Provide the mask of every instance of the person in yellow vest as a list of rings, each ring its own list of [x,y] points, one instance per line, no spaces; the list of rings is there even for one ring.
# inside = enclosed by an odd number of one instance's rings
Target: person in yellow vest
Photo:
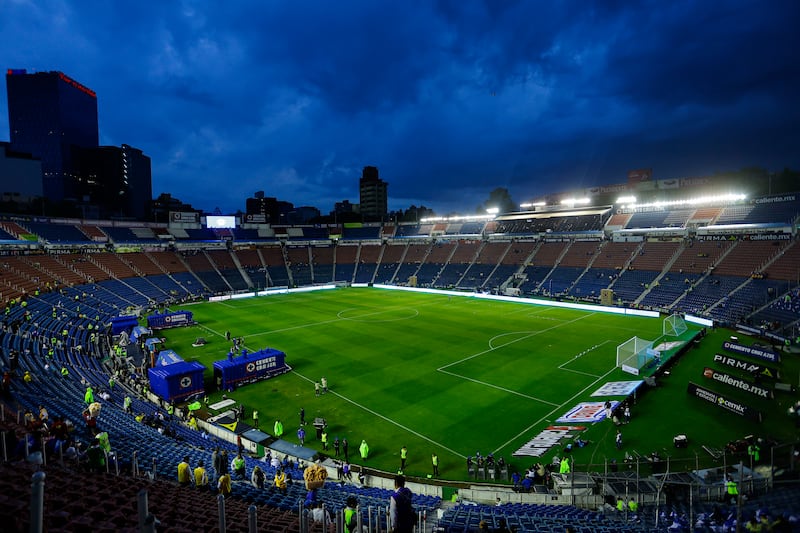
[[[738,493],[739,495],[738,487],[737,483],[734,481],[733,477],[728,477],[726,484],[726,488],[728,496],[733,500],[738,499]]]
[[[23,375],[23,379],[26,384],[30,384],[33,380],[33,377],[30,371],[26,370]]]
[[[368,457],[369,453],[369,447],[365,439],[362,439],[362,443],[360,444],[359,449],[360,454],[363,461],[366,461]]]
[[[328,434],[326,429],[323,429],[321,435],[321,440],[320,438],[323,448],[323,450],[328,450]]]
[[[197,467],[194,469],[193,474],[195,486],[198,488],[207,488],[209,483],[207,473],[204,467],[204,461],[200,460]]]
[[[437,453],[433,453],[431,457],[433,473],[434,478],[439,476],[439,461]]]
[[[357,531],[357,515],[358,501],[355,496],[349,496],[346,501],[347,506],[344,510],[343,514],[344,522],[344,529],[346,533],[353,533]]]
[[[231,483],[231,479],[229,473],[225,473],[219,477],[217,485],[218,493],[226,497],[230,495],[232,490]]]
[[[85,403],[88,405],[95,402],[94,401],[93,390],[91,386],[87,386],[84,398]]]
[[[635,499],[631,499],[628,503],[628,507],[630,512],[635,514],[638,510],[638,503]]]
[[[570,468],[569,459],[565,457],[561,459],[559,467],[559,473],[562,474],[569,474],[571,470]]]
[[[403,473],[404,471],[407,459],[407,448],[405,445],[401,447],[400,452],[401,465],[400,468],[400,473]]]
[[[618,496],[616,504],[616,510],[621,513],[625,511],[625,505],[623,500],[621,496]]]
[[[190,415],[189,417],[188,424],[189,428],[196,431],[198,430],[198,426],[196,417],[194,415]]]
[[[191,472],[189,462],[189,456],[185,456],[182,462],[179,463],[177,467],[177,473],[178,483],[182,486],[188,486],[191,481]]]
[[[274,485],[276,489],[283,493],[287,493],[287,483],[285,471],[284,473],[282,469],[277,469],[274,478]]]

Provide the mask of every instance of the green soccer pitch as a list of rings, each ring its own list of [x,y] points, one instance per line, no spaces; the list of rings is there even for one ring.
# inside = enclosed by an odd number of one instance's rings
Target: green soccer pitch
[[[227,395],[246,406],[246,422],[254,408],[260,412],[261,428],[270,433],[275,419],[283,420],[286,441],[295,442],[300,408],[305,408],[307,422],[320,415],[329,422],[329,436],[349,439],[351,463],[361,464],[357,449],[363,438],[371,447],[367,466],[391,472],[398,470],[400,446],[409,448],[406,474],[423,477],[431,473],[431,453],[439,455],[441,478],[466,480],[465,458],[478,452],[504,457],[513,471],[562,453],[559,445],[540,457],[512,457],[512,453],[580,402],[605,401],[590,394],[606,382],[637,379],[615,368],[617,346],[636,335],[651,340],[661,337],[663,320],[565,309],[547,306],[371,288],[344,288],[189,305],[199,325],[159,332],[184,359],[201,361],[208,369],[205,382],[210,385],[213,361],[224,359],[230,347],[223,332],[242,338],[250,352],[268,347],[284,351],[292,372],[238,389]],[[676,471],[715,463],[703,447],[722,448],[727,442],[753,433],[786,442],[796,440],[798,434],[785,413],[792,396],[763,400],[703,379],[702,374],[731,332],[713,331],[689,350],[654,389],[644,391],[632,409],[632,422],[621,427],[624,443],[622,452],[614,448],[615,426],[610,422],[575,424],[588,427],[580,436],[591,443],[573,452],[577,470],[603,470],[604,462],[615,458],[621,463],[626,452],[670,454]],[[686,394],[689,380],[743,401],[764,412],[764,423],[753,423]],[[797,381],[798,361],[784,357],[782,373]],[[328,381],[330,393],[316,397],[313,383],[324,376]],[[685,449],[673,449],[672,438],[686,433],[691,445]],[[321,450],[312,428],[307,431],[306,445]],[[203,347],[191,347],[193,339],[203,336],[209,342]],[[209,395],[212,402],[220,398],[220,391]]]

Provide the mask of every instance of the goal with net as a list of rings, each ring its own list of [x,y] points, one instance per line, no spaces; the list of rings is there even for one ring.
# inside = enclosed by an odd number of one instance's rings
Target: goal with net
[[[633,337],[617,347],[617,353],[616,366],[629,373],[639,375],[640,369],[644,368],[652,361],[661,355],[653,349],[654,341],[651,341],[637,337]]]
[[[684,318],[680,315],[676,313],[665,318],[663,322],[663,330],[662,332],[664,336],[673,337],[677,337],[687,331],[687,327]]]

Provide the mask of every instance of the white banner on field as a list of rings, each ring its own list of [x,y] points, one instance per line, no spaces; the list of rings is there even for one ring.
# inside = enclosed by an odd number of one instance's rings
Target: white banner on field
[[[598,390],[591,394],[592,397],[603,396],[627,396],[633,393],[644,381],[639,380],[634,381],[621,381],[609,382],[600,387]]]

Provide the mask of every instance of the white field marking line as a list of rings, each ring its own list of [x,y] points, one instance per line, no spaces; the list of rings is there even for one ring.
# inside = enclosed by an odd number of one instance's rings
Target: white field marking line
[[[575,322],[591,315],[587,314],[579,317],[568,322],[561,324],[539,331],[531,333],[510,341],[496,348],[492,346],[488,349],[444,366],[437,368],[437,371],[482,385],[499,390],[535,401],[549,405],[557,406],[558,404],[503,387],[445,370],[447,368],[454,365],[473,358],[531,337],[556,328],[569,323]],[[490,339],[490,343],[495,338],[506,334],[501,334]]]
[[[569,321],[558,324],[529,334],[510,341],[497,347],[490,346],[488,349],[455,361],[443,366],[437,368],[437,371],[442,371],[447,368],[480,356],[495,350],[526,339],[539,334],[550,331],[565,325],[573,323],[593,315],[595,313],[590,313]],[[495,338],[505,335],[501,334],[493,337],[490,341]]]
[[[520,438],[549,417],[573,401],[578,397],[597,384],[601,380],[605,378],[610,374],[615,371],[617,367],[612,367],[611,369],[581,390],[535,422],[530,425],[515,436],[510,439],[491,453],[497,453],[516,440]]]
[[[345,401],[365,411],[422,439],[427,441],[441,449],[446,450],[459,458],[466,459],[466,457],[460,453],[410,428],[355,401],[328,388],[328,394],[333,394]],[[303,375],[293,370],[291,372],[310,383],[314,383],[314,380],[310,379]]]
[[[437,369],[442,373],[446,374],[476,383],[482,385],[499,390],[535,401],[553,406],[557,406],[559,404],[554,403],[516,391],[486,382],[458,374],[445,370]]]
[[[606,340],[601,343],[592,347],[585,351],[566,361],[557,367],[559,369],[588,376],[597,378],[601,377],[594,374],[568,368],[564,368],[564,366],[598,348],[610,342],[609,340]]]
[[[333,394],[365,411],[390,423],[412,434],[437,446],[438,448],[446,450],[459,458],[466,459],[465,456],[434,440],[407,427],[402,424],[375,411],[341,394],[329,389],[328,392]],[[315,381],[307,377],[294,370],[290,372],[311,383]],[[200,326],[214,334],[224,337],[224,335],[206,326]]]
[[[403,320],[408,320],[419,316],[419,311],[415,308],[403,308],[402,311],[411,311],[412,314],[408,316],[404,316],[397,318],[393,318],[369,320],[361,320],[362,317],[367,317],[373,316],[376,314],[380,314],[380,312],[364,314],[352,317],[342,316],[345,312],[355,308],[348,308],[337,313],[337,317],[343,320],[358,322],[363,322],[378,323],[391,322]],[[393,308],[387,311],[395,311]]]

